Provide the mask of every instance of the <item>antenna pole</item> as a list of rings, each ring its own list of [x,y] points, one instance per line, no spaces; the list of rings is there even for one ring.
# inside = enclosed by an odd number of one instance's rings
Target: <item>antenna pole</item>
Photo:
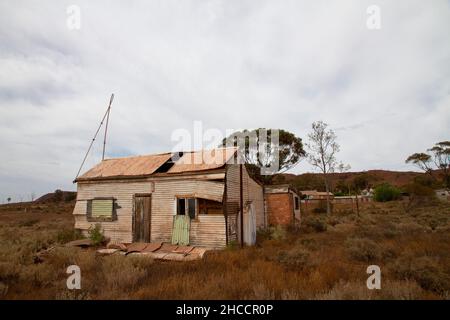
[[[107,111],[107,116],[104,135],[103,149],[102,156],[102,160],[104,160],[105,156],[106,140],[108,127],[109,121],[109,119],[111,107],[112,102],[114,98],[114,94],[111,95],[111,96],[109,105]]]
[[[109,105],[104,115],[98,128],[95,133],[94,137],[91,142],[87,151],[80,167],[74,180],[75,181],[78,177],[86,160],[88,155],[97,136],[105,119],[109,114],[110,109],[114,96],[112,93]]]

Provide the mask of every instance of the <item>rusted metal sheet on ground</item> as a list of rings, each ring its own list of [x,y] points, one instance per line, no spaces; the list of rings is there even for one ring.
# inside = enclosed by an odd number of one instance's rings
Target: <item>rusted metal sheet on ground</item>
[[[175,215],[174,218],[172,234],[172,244],[177,245],[175,244],[182,245],[188,245],[189,243],[190,218],[189,216],[185,215]]]
[[[156,242],[158,243],[149,243],[146,247],[142,252],[154,252],[158,250],[162,247],[162,243],[160,242]]]
[[[96,251],[98,252],[96,253],[99,253],[101,255],[110,255],[116,253],[120,251],[119,249],[100,249]]]
[[[191,246],[179,246],[174,250],[171,252],[178,253],[185,254],[185,255],[192,251],[195,248]]]
[[[163,243],[162,248],[161,246],[161,251],[171,252],[177,249],[178,247],[178,245],[174,245],[169,243]]]
[[[108,242],[107,249],[117,249],[121,251],[126,251],[127,249],[126,245],[122,243],[116,243],[110,242],[109,244]]]
[[[76,240],[69,242],[64,245],[67,247],[88,247],[93,246],[93,244],[92,240],[88,239],[79,239],[81,240]]]
[[[127,248],[127,254],[134,252],[142,252],[148,245],[148,243],[131,243]]]

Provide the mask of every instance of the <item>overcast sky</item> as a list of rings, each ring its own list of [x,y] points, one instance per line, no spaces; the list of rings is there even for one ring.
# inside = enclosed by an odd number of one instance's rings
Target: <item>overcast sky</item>
[[[352,167],[352,171],[375,169],[413,170],[403,162],[409,154],[428,149],[434,142],[450,139],[450,1],[397,0],[385,1],[268,1],[256,0],[190,1],[186,0],[132,1],[0,1],[0,203],[10,196],[15,200],[28,200],[32,193],[39,195],[57,189],[74,190],[73,180],[90,141],[106,108],[111,92],[115,93],[108,138],[107,156],[112,157],[170,151],[176,142],[171,141],[172,131],[182,128],[193,130],[194,121],[202,121],[203,129],[214,128],[222,130],[264,127],[286,129],[305,139],[314,120],[324,120],[336,131],[341,148],[338,158]],[[381,29],[368,29],[368,5],[377,5],[381,10]],[[80,29],[69,29],[67,7],[76,4],[81,12]],[[87,161],[85,170],[101,159],[101,138]],[[312,171],[304,160],[292,172]]]

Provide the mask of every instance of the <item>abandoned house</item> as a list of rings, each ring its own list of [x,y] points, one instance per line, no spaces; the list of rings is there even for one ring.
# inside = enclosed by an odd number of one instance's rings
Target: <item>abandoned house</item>
[[[269,225],[281,225],[285,226],[290,225],[299,225],[301,220],[300,203],[300,196],[296,191],[287,184],[281,185],[272,185],[264,187],[265,204],[266,214],[268,217],[268,221]]]
[[[75,228],[86,234],[90,227],[99,223],[105,235],[115,242],[131,243],[136,242],[165,242],[175,244],[222,248],[235,241],[251,245],[256,242],[256,230],[267,226],[268,221],[264,208],[264,195],[262,186],[250,178],[244,165],[236,164],[237,148],[222,148],[213,150],[179,153],[175,157],[170,153],[109,159],[104,160],[77,178],[77,201],[73,212],[75,219]],[[243,235],[240,230],[241,222],[243,226]],[[244,214],[239,214],[242,205]]]
[[[327,192],[322,192],[315,190],[303,190],[305,191],[300,191],[301,195],[307,200],[326,200],[327,198]],[[328,191],[328,195],[330,199],[333,199],[334,197],[333,193],[329,192]]]

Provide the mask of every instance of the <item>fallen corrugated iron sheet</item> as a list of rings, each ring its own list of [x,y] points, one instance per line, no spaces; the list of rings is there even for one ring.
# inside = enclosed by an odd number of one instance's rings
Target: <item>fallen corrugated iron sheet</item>
[[[98,252],[96,253],[99,253],[101,255],[110,255],[116,253],[120,251],[119,249],[100,249],[96,251]]]
[[[132,243],[127,247],[126,254],[128,254],[134,252],[141,252],[146,248],[148,244],[146,243]]]
[[[207,248],[190,246],[180,246],[167,243],[155,242],[157,243],[133,243],[128,245],[124,251],[116,248],[102,249],[96,251],[102,255],[107,255],[119,253],[126,255],[133,255],[147,256],[153,259],[158,260],[185,261],[190,261],[198,259],[202,259],[206,251],[211,250]]]
[[[71,241],[65,244],[66,247],[89,247],[94,245],[92,241],[93,240],[87,239],[79,239],[81,240],[77,240]]]
[[[127,250],[127,246],[125,244],[121,243],[110,242],[109,244],[108,242],[107,249],[117,249],[122,251],[126,251]]]
[[[159,249],[161,248],[162,244],[163,243],[159,242],[157,243],[149,243],[146,247],[142,252],[154,252]]]

